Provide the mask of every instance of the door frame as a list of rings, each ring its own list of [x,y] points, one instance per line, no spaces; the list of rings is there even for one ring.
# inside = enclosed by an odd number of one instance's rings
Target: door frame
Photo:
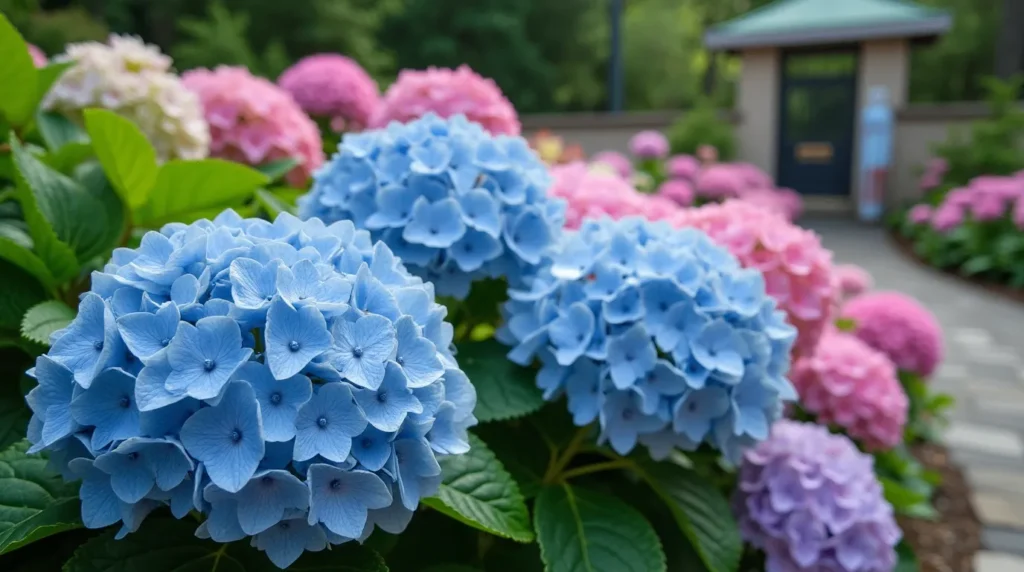
[[[778,73],[778,98],[777,119],[775,164],[777,179],[781,180],[783,169],[787,114],[786,109],[787,103],[786,96],[788,84],[787,64],[790,58],[809,55],[850,54],[854,59],[854,72],[849,81],[853,96],[853,110],[848,143],[850,173],[846,194],[826,195],[820,196],[853,196],[853,175],[856,169],[855,163],[858,135],[858,118],[861,100],[860,90],[863,60],[860,44],[840,44],[836,45],[805,47],[797,47],[780,49]]]

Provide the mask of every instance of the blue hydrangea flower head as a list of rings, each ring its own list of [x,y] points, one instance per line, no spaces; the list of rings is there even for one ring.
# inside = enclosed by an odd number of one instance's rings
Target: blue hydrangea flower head
[[[68,479],[81,479],[82,521],[92,529],[121,523],[120,537],[135,531],[153,509],[166,505],[177,519],[195,510],[207,516],[195,534],[225,543],[247,537],[279,567],[287,567],[304,553],[351,540],[364,541],[376,527],[396,534],[406,527],[421,499],[435,493],[442,479],[438,456],[466,453],[469,448],[467,429],[474,424],[475,391],[455,359],[445,307],[435,302],[434,286],[409,273],[389,248],[346,220],[329,224],[282,214],[273,222],[243,218],[228,210],[213,220],[171,225],[145,235],[137,249],[118,249],[103,270],[92,275],[92,290],[82,297],[77,318],[53,336],[54,344],[28,373],[38,382],[26,399],[33,413],[28,432],[33,451],[49,451],[51,460]],[[430,171],[443,156],[422,152],[415,169]]]
[[[890,572],[898,562],[895,547],[902,535],[891,506],[885,499],[882,488],[874,473],[873,458],[859,451],[847,437],[830,433],[825,426],[780,419],[772,428],[770,437],[745,453],[739,474],[739,482],[732,502],[743,538],[766,552],[768,570],[806,571],[833,570],[840,572]]]
[[[547,195],[550,178],[544,165],[521,137],[494,136],[460,114],[444,120],[431,113],[406,124],[392,123],[387,128],[345,135],[334,158],[315,174],[313,189],[298,201],[301,218],[317,217],[325,221],[350,220],[359,228],[368,229],[374,239],[384,241],[413,273],[436,284],[438,294],[464,299],[473,281],[486,277],[506,277],[513,286],[518,286],[548,254],[561,233],[564,220],[565,202]]]
[[[629,218],[621,220],[586,220],[578,231],[566,233],[553,251],[550,260],[521,288],[510,290],[498,339],[511,347],[508,358],[524,366],[540,361],[537,383],[549,401],[565,395],[574,423],[581,426],[597,421],[601,439],[622,455],[630,452],[638,443],[646,446],[654,458],[665,458],[674,447],[691,451],[705,442],[720,450],[725,458],[737,464],[744,448],[767,437],[771,423],[781,415],[784,401],[796,399],[795,391],[786,377],[795,332],[767,294],[760,273],[742,268],[733,257],[696,229],[674,229],[664,224]]]

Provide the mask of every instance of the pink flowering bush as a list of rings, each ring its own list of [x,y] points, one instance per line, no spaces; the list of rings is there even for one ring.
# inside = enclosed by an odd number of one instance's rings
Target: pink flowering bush
[[[791,371],[791,380],[798,392],[800,405],[804,411],[813,415],[818,423],[839,425],[851,438],[859,441],[869,450],[889,449],[902,442],[904,426],[907,420],[908,400],[897,377],[896,368],[886,355],[872,348],[852,334],[830,328],[823,335],[813,353],[796,361]]]
[[[284,71],[278,80],[278,84],[292,95],[303,111],[314,118],[327,120],[331,129],[335,132],[362,131],[369,123],[372,115],[380,104],[380,95],[378,85],[357,62],[339,54],[318,54],[305,57]]]
[[[463,65],[455,69],[429,67],[425,70],[402,70],[393,84],[385,92],[381,104],[371,118],[370,126],[376,128],[385,127],[390,121],[408,122],[432,111],[444,119],[461,113],[472,121],[478,123],[492,134],[520,135],[521,127],[516,110],[492,79],[482,77],[467,66]]]
[[[1024,266],[1019,262],[1024,256],[1024,177],[1018,176],[980,176],[970,180],[966,186],[950,189],[935,206],[925,203],[917,204],[907,211],[900,224],[900,232],[913,243],[916,253],[933,265],[955,270],[962,274],[1008,284],[1014,287],[1024,287]]]
[[[669,179],[663,183],[658,187],[656,196],[664,198],[672,201],[676,204],[683,207],[688,207],[692,205],[695,199],[695,195],[692,184],[685,180],[679,179]]]
[[[555,166],[550,169],[554,181],[548,192],[552,195],[565,199],[567,203],[566,228],[577,229],[585,218],[598,219],[604,217],[618,219],[629,216],[642,216],[650,220],[662,220],[678,214],[680,210],[676,203],[663,197],[652,196],[637,192],[626,180],[613,173],[599,169],[594,169],[581,162],[576,162]]]
[[[313,172],[323,164],[324,158],[319,131],[314,123],[287,92],[267,80],[253,76],[246,68],[221,66],[213,70],[196,69],[182,75],[185,85],[199,96],[211,134],[211,155],[255,166],[286,158],[292,158],[300,162],[286,176],[287,183],[296,187],[304,187]]]
[[[593,156],[591,160],[591,165],[603,165],[609,168],[623,179],[628,180],[633,174],[633,166],[631,160],[625,155],[616,151],[603,151]]]
[[[884,291],[864,294],[849,301],[842,307],[841,316],[852,321],[855,335],[872,347],[888,356],[899,369],[924,377],[931,376],[943,356],[943,345],[941,328],[935,316],[913,298],[898,292]]]
[[[700,171],[701,167],[700,161],[695,157],[691,155],[682,154],[672,156],[666,161],[665,166],[666,175],[670,179],[687,181],[692,183]]]
[[[768,294],[777,300],[779,307],[786,312],[788,319],[799,331],[794,351],[801,356],[812,352],[828,324],[836,294],[832,282],[832,253],[822,246],[819,237],[814,233],[799,227],[776,214],[743,201],[732,200],[719,204],[708,204],[699,208],[683,210],[669,220],[677,226],[694,227],[707,233],[716,243],[727,248],[745,267],[757,269],[763,273]]]
[[[662,133],[652,130],[647,130],[636,133],[630,140],[629,145],[630,153],[635,157],[639,159],[663,159],[669,154],[669,144],[668,140]]]

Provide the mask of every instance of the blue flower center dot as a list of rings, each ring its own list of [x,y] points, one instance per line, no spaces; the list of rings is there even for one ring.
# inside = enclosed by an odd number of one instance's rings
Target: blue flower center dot
[[[631,409],[627,408],[622,411],[621,416],[623,420],[627,421],[631,420],[634,416],[635,412]]]
[[[669,306],[668,303],[664,302],[660,302],[662,303],[659,303],[659,309],[664,312],[665,310],[666,312]]]
[[[269,476],[265,476],[261,478],[261,483],[266,486],[272,485],[274,483],[274,479]]]
[[[437,227],[432,227],[427,231],[432,235],[436,235],[439,233],[439,229],[435,228]]]
[[[232,431],[231,430],[230,437],[232,441],[232,442],[237,443],[242,440],[242,433],[240,430],[236,429]]]
[[[384,391],[382,391],[377,393],[376,398],[378,402],[383,404],[387,402],[387,393]]]
[[[206,359],[203,363],[203,367],[206,372],[212,372],[216,367],[216,362],[211,359]]]
[[[624,358],[627,362],[631,362],[635,360],[635,355],[632,353],[625,353]]]
[[[283,522],[279,523],[279,528],[283,530],[288,530],[290,527],[290,523],[286,522]]]
[[[280,404],[282,400],[282,396],[279,392],[275,392],[270,395],[270,402],[275,405]]]
[[[357,346],[352,349],[352,355],[356,358],[360,358],[363,354],[363,349]]]
[[[129,461],[135,461],[138,457],[139,456],[137,452],[131,452],[126,455],[126,456]]]
[[[104,342],[101,340],[94,342],[93,346],[96,351],[102,351],[102,350],[104,346]]]
[[[400,365],[404,365],[405,361],[403,357],[401,356],[397,356],[396,358],[396,362]]]
[[[320,416],[317,420],[317,424],[320,428],[324,428],[327,427],[328,423],[328,419],[324,416]]]
[[[301,347],[301,343],[296,340],[291,340],[288,345],[289,349],[293,352],[298,352]]]
[[[342,487],[342,483],[340,479],[334,479],[328,484],[331,489],[336,491],[341,489]]]
[[[168,346],[170,342],[170,340],[169,338],[165,338],[160,341],[162,346]]]
[[[131,400],[129,396],[122,396],[119,402],[120,407],[124,408],[128,408],[131,404]]]
[[[365,437],[361,440],[360,444],[363,449],[370,449],[373,445],[373,440],[367,437]]]
[[[692,413],[696,411],[698,407],[696,400],[691,400],[687,403],[686,408],[688,412]]]

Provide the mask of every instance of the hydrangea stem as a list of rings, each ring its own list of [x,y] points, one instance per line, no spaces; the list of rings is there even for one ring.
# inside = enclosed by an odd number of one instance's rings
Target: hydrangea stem
[[[563,451],[555,457],[554,461],[550,463],[544,477],[544,482],[550,484],[558,480],[565,468],[579,451],[588,435],[591,433],[591,426],[587,425],[579,429],[574,435],[572,439]]]
[[[566,471],[561,474],[561,479],[565,480],[594,473],[610,470],[628,468],[632,467],[632,462],[626,459],[619,459],[587,465]]]

